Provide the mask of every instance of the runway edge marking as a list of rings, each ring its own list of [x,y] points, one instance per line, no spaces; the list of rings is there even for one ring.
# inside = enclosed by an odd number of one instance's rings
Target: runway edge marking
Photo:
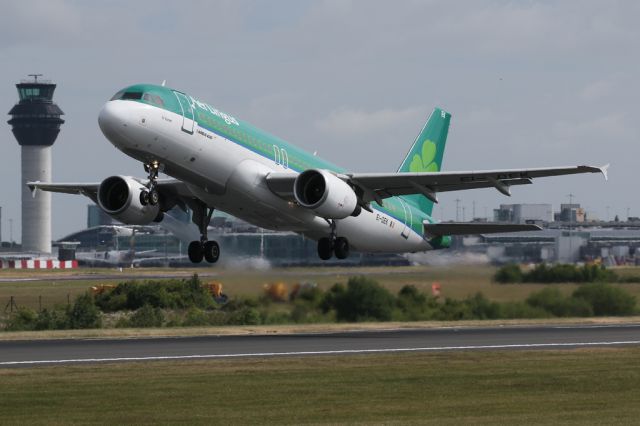
[[[519,344],[501,345],[483,345],[407,348],[360,349],[312,351],[269,352],[255,353],[223,354],[189,355],[134,357],[93,358],[77,359],[49,360],[15,361],[8,361],[0,362],[0,366],[25,365],[52,364],[93,363],[108,362],[141,361],[180,360],[260,357],[291,356],[322,355],[358,354],[377,353],[420,352],[427,352],[457,350],[535,348],[607,346],[630,345],[640,345],[640,340],[633,341],[593,342],[559,343]]]

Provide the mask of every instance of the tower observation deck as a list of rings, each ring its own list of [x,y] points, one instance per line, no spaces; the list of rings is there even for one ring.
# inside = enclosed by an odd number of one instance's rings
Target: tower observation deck
[[[31,74],[32,79],[22,81],[16,85],[19,96],[19,102],[8,112],[12,117],[8,122],[12,127],[12,131],[22,150],[21,170],[22,210],[22,246],[24,251],[42,253],[51,253],[51,194],[40,191],[33,197],[25,183],[29,181],[51,181],[51,147],[59,134],[60,126],[65,122],[60,118],[64,113],[53,101],[53,95],[57,84],[44,80],[37,79],[42,75],[36,74]]]

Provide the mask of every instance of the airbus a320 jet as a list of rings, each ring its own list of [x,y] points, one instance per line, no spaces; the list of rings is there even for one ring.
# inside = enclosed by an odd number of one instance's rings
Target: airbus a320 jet
[[[191,262],[216,262],[221,254],[218,242],[208,239],[207,229],[215,208],[263,228],[297,232],[317,241],[318,256],[323,260],[348,257],[350,251],[399,253],[424,251],[449,247],[452,235],[495,233],[538,230],[538,226],[525,224],[458,223],[436,223],[431,214],[438,193],[491,187],[508,196],[512,186],[530,184],[534,178],[583,173],[603,173],[606,179],[607,167],[585,166],[453,172],[441,172],[441,166],[451,115],[442,109],[435,108],[395,173],[352,173],[290,144],[187,94],[164,86],[141,84],[128,87],[116,93],[103,107],[98,118],[100,129],[111,143],[125,154],[143,163],[147,176],[143,178],[116,175],[95,183],[63,183],[29,182],[30,189],[85,195],[95,202],[108,214],[125,224],[142,225],[161,221],[165,212],[176,206],[192,209],[192,220],[199,229],[200,239],[189,244],[188,255]],[[159,178],[160,172],[171,178]]]

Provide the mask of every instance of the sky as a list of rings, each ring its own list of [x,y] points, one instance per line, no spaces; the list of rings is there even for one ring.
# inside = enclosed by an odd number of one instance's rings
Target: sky
[[[442,107],[453,114],[442,170],[465,170],[611,164],[608,183],[597,174],[540,179],[532,185],[514,188],[512,198],[491,189],[442,194],[433,215],[439,220],[456,219],[456,199],[460,199],[459,219],[468,219],[487,216],[501,203],[552,203],[556,210],[571,197],[601,219],[640,215],[637,168],[640,155],[640,84],[640,1],[377,1],[373,0],[279,1],[119,1],[23,0],[0,2],[0,102],[8,112],[18,99],[15,83],[32,73],[41,73],[58,84],[54,99],[65,113],[66,121],[53,148],[53,180],[60,182],[98,182],[113,174],[145,176],[141,165],[115,149],[101,133],[96,120],[101,106],[120,88],[142,82],[167,84],[355,172],[395,172],[434,106]],[[13,239],[20,242],[20,149],[11,132],[7,117],[0,126],[0,195],[3,240],[9,240],[9,218],[13,221]],[[52,219],[55,240],[86,226],[87,198],[54,193]]]

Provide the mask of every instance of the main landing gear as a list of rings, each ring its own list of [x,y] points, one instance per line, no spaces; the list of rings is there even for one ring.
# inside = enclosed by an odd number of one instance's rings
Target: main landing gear
[[[146,186],[147,188],[146,190],[142,190],[140,194],[140,202],[143,206],[150,205],[157,205],[159,202],[159,193],[157,189],[157,181],[160,165],[155,159],[154,161],[144,164],[144,169],[148,174],[148,182]]]
[[[325,237],[318,240],[318,254],[321,260],[329,260],[334,253],[337,259],[345,259],[349,256],[350,250],[349,242],[345,237],[336,237],[336,227],[334,221],[330,221],[331,229],[331,233],[330,237]]]
[[[220,253],[220,248],[217,242],[208,240],[207,231],[214,209],[207,206],[200,201],[197,205],[191,206],[193,211],[193,222],[198,226],[200,234],[200,241],[191,241],[188,247],[188,257],[192,263],[199,263],[203,261],[203,259],[210,263],[215,263],[219,259]]]

